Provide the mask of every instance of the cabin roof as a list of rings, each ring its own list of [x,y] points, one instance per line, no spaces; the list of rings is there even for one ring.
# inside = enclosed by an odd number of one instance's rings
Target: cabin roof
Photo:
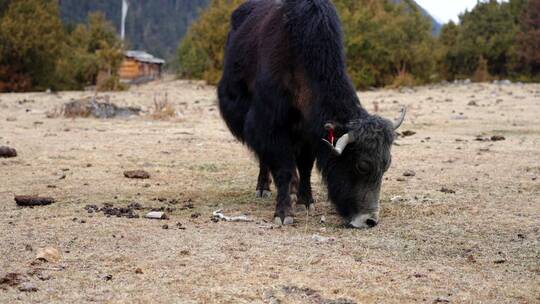
[[[130,50],[125,52],[125,56],[129,58],[132,58],[138,61],[142,62],[158,64],[164,64],[165,60],[155,57],[147,52],[134,50]]]

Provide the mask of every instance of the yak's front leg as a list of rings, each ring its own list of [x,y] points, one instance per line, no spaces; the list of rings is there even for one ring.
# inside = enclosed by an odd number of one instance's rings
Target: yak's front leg
[[[270,171],[269,167],[261,162],[260,163],[260,168],[257,185],[256,188],[256,197],[259,198],[267,198],[271,197],[271,191],[270,186],[272,182],[271,177]]]

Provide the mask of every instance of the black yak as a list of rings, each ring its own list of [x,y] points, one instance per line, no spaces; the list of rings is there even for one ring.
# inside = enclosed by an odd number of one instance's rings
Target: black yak
[[[404,119],[405,110],[396,123],[368,113],[361,105],[346,70],[341,24],[335,8],[330,0],[248,0],[233,12],[225,53],[224,71],[218,87],[219,106],[221,114],[232,134],[254,151],[260,161],[260,170],[257,192],[258,196],[269,194],[270,173],[277,187],[277,203],[274,218],[276,224],[291,224],[293,220],[293,201],[297,196],[297,203],[312,209],[314,204],[310,179],[315,160],[328,190],[328,197],[349,226],[359,228],[369,228],[378,224],[379,200],[382,178],[392,162],[390,152],[395,132]]]

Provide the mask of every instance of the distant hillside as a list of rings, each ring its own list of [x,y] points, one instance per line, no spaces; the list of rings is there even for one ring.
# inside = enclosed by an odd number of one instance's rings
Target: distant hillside
[[[185,34],[190,23],[197,18],[198,12],[205,7],[210,0],[169,0],[135,1],[131,0],[126,25],[126,36],[131,49],[145,50],[156,56],[169,60],[173,59],[179,42]],[[121,19],[121,0],[59,0],[62,19],[69,24],[77,24],[85,21],[89,12],[100,11],[104,12],[108,20],[110,20],[119,31]],[[425,10],[418,6],[426,16],[430,18],[433,24],[433,33],[438,34],[442,26]],[[408,1],[416,2],[411,0],[391,0],[397,3]]]
[[[126,37],[131,49],[146,50],[154,55],[167,59],[173,58],[179,42],[186,32],[190,23],[197,18],[198,13],[210,0],[169,0],[135,1],[131,0],[126,23]],[[60,0],[61,16],[65,23],[74,24],[84,22],[90,12],[102,11],[119,31],[121,20],[122,0]]]
[[[436,20],[429,12],[413,0],[391,0],[395,3],[411,2],[415,4],[421,11],[424,15],[430,19],[432,23],[432,32],[435,36],[439,34],[441,30],[443,25]]]

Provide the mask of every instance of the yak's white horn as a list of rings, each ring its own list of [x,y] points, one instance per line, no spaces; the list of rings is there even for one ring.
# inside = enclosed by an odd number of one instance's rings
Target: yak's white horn
[[[334,149],[340,156],[348,144],[354,141],[354,140],[353,136],[348,133],[339,138]]]
[[[404,120],[406,115],[406,108],[404,105],[401,110],[401,114],[399,119],[398,120],[394,122],[394,130],[396,130],[400,127]]]

